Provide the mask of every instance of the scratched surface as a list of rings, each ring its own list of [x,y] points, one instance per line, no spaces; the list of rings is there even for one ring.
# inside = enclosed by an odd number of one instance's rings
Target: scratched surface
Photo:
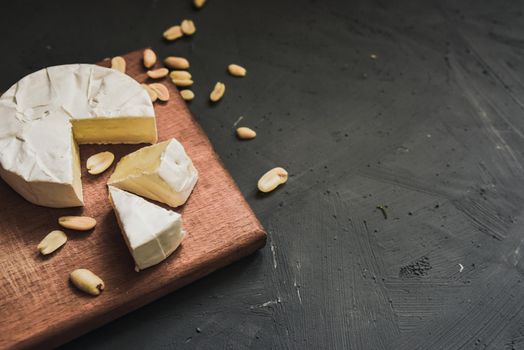
[[[190,58],[197,98],[189,105],[269,234],[267,247],[259,253],[65,345],[64,349],[223,349],[524,349],[524,229],[524,96],[524,1],[515,1],[281,1],[212,1],[200,12],[193,11],[189,1],[92,1],[77,9],[73,1],[0,3],[0,24],[4,48],[0,68],[3,90],[19,77],[46,65],[90,61],[150,45],[162,55],[179,54]],[[261,174],[275,165],[286,167],[292,175],[287,185],[269,196],[258,196],[253,186]],[[194,18],[198,30],[194,38],[167,45],[160,38],[162,30],[186,17]],[[239,124],[256,128],[259,136],[252,142],[239,142],[233,135],[233,124],[242,116]],[[211,108],[205,98],[217,79],[227,84],[225,100]],[[224,74],[227,63],[245,64],[249,75],[244,79],[234,79]]]

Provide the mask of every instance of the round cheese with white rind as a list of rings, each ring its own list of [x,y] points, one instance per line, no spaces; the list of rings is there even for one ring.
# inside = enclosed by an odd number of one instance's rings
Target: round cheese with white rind
[[[112,143],[155,143],[157,139],[155,115],[152,103],[146,91],[133,78],[114,70],[94,65],[82,64],[74,64],[46,68],[24,77],[0,97],[0,175],[12,188],[29,201],[35,204],[56,208],[79,206],[83,205],[78,148],[78,144],[95,143],[99,144]]]

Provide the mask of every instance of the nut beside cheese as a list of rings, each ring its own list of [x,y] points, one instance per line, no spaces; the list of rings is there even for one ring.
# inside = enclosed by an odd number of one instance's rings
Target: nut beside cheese
[[[104,151],[93,155],[87,159],[86,163],[86,167],[88,171],[88,173],[92,175],[96,175],[100,174],[109,168],[113,162],[115,158],[114,154],[108,151]]]
[[[80,231],[88,231],[92,229],[96,226],[97,222],[94,218],[86,216],[63,216],[58,219],[58,224],[65,228]]]

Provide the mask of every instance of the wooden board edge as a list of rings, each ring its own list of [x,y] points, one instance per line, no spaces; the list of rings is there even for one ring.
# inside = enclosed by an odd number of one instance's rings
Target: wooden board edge
[[[109,311],[102,315],[97,315],[99,322],[94,326],[89,324],[89,318],[88,320],[71,324],[67,327],[51,331],[48,331],[16,344],[12,349],[29,349],[33,348],[44,349],[52,349],[68,342],[97,328],[144,306],[187,285],[237,261],[252,254],[265,246],[267,238],[267,233],[261,228],[251,234],[251,239],[247,240],[245,245],[235,247],[234,251],[225,251],[224,254],[218,255],[212,260],[207,261],[199,266],[196,267],[183,276],[176,280],[173,284],[167,285],[154,292],[144,296],[143,300],[133,306]]]

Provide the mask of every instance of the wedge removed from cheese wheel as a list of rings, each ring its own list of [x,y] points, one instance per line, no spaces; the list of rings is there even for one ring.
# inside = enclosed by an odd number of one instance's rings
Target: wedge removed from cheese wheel
[[[168,210],[149,202],[138,196],[111,186],[109,186],[110,200],[115,212],[120,227],[125,240],[130,252],[134,258],[137,270],[142,270],[146,268],[157,264],[164,260],[177,249],[185,235],[182,226],[182,222],[181,215],[173,211]]]
[[[29,201],[39,205],[59,208],[63,207],[82,206],[83,202],[78,148],[77,144],[100,143],[155,143],[157,139],[155,116],[151,100],[145,90],[132,78],[115,70],[88,64],[73,64],[46,68],[24,77],[0,97],[0,175],[12,188]]]
[[[167,204],[173,208],[184,204],[190,195],[198,179],[198,173],[191,160],[187,155],[183,147],[175,138],[140,149],[122,158],[117,165],[114,172],[109,179],[108,184],[153,200]]]

